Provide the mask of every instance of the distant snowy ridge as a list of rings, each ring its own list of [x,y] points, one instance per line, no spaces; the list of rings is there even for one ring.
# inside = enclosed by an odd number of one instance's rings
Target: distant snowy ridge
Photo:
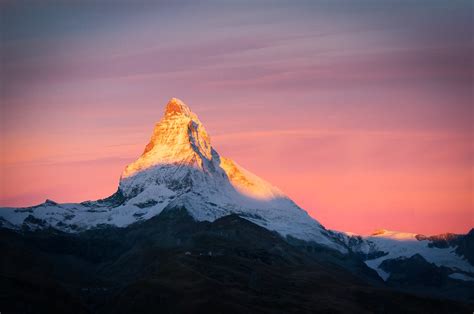
[[[456,241],[458,239],[468,239],[472,243],[474,236],[474,229],[466,235],[441,235],[429,237],[413,233],[399,232],[382,229],[369,236],[358,236],[351,234],[346,237],[345,241],[348,247],[354,252],[364,255],[368,266],[376,270],[380,277],[387,281],[390,274],[382,269],[382,263],[385,261],[411,257],[418,254],[428,262],[436,265],[450,268],[454,273],[449,277],[461,280],[470,281],[474,280],[474,266],[465,255],[467,252],[460,252],[459,245]],[[440,245],[439,241],[446,242]],[[447,242],[451,239],[451,243]]]

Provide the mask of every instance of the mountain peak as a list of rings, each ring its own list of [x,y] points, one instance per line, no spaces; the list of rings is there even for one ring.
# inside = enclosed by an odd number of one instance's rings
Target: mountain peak
[[[220,156],[212,147],[210,137],[199,119],[184,102],[176,98],[171,98],[167,104],[163,118],[156,124],[150,140],[141,156],[126,167],[121,177],[120,186],[124,194],[129,196],[143,190],[149,182],[155,183],[163,178],[164,169],[168,169],[173,175],[174,181],[177,177],[180,184],[189,179],[188,173],[199,172],[198,177],[201,182],[194,184],[195,187],[200,186],[205,182],[219,185],[221,189],[224,185],[241,196],[256,200],[265,200],[283,198],[287,198],[280,190],[241,167],[231,160]],[[179,171],[169,169],[179,169]]]
[[[236,214],[267,229],[279,232],[283,237],[290,236],[298,239],[314,241],[346,253],[344,245],[336,241],[317,221],[312,218],[281,191],[228,158],[221,157],[211,144],[211,139],[198,117],[180,99],[172,98],[167,104],[162,118],[155,125],[149,142],[140,156],[126,167],[122,173],[117,192],[107,199],[79,204],[54,205],[49,203],[31,217],[41,219],[45,218],[49,224],[56,225],[61,229],[86,228],[104,223],[119,226],[125,226],[137,221],[153,217],[164,211],[183,208],[197,221],[212,221],[230,214]],[[12,211],[12,221],[21,223],[31,214],[30,210],[19,213]],[[0,209],[0,227],[4,216]]]
[[[176,98],[171,98],[167,104],[163,117],[155,126],[150,140],[141,156],[134,162],[128,165],[122,174],[122,178],[126,178],[148,169],[158,166],[181,165],[185,165],[202,169],[206,168],[212,160],[212,150],[209,137],[204,127],[197,117],[184,102]]]
[[[124,201],[125,216],[133,216],[129,219],[135,220],[139,217],[150,217],[166,209],[185,208],[194,219],[211,221],[229,214],[237,214],[261,226],[281,233],[284,237],[290,235],[296,238],[315,241],[341,251],[346,251],[340,244],[335,243],[320,224],[299,207],[281,191],[269,183],[248,171],[230,159],[220,156],[212,146],[210,137],[198,117],[179,99],[173,98],[167,103],[163,118],[155,125],[150,141],[141,156],[126,167],[121,176],[118,192]],[[120,221],[126,218],[119,216]]]
[[[188,106],[181,100],[173,97],[168,102],[166,106],[165,112],[165,116],[167,117],[177,115],[184,115],[189,117],[193,117],[194,115]]]

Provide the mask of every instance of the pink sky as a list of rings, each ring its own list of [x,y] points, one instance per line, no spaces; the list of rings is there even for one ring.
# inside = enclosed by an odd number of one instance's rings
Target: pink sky
[[[51,199],[61,202],[73,202],[105,197],[115,192],[122,169],[141,153],[169,98],[180,97],[197,113],[209,132],[214,146],[221,153],[279,187],[328,228],[367,234],[378,228],[424,233],[465,232],[474,226],[473,190],[472,57],[472,20],[466,11],[469,1],[453,4],[431,1],[426,3],[391,7],[375,3],[358,6],[348,4],[291,6],[283,3],[272,8],[251,4],[158,6],[150,8],[126,5],[110,8],[104,4],[83,6],[43,4],[5,5],[3,20],[0,122],[0,206],[29,206]]]

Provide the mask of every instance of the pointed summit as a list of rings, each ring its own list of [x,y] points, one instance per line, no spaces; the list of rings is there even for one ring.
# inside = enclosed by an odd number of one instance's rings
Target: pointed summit
[[[149,144],[148,142],[143,153],[136,161],[128,165],[122,174],[122,178],[126,178],[137,174],[145,170],[156,166],[173,165],[185,165],[208,170],[207,168],[212,162],[212,151],[210,139],[204,127],[197,117],[184,102],[176,98],[173,98],[167,103],[163,118],[155,125]]]
[[[177,98],[172,97],[168,102],[166,106],[165,112],[165,116],[182,115],[184,115],[190,117],[195,116],[190,109],[184,102]]]

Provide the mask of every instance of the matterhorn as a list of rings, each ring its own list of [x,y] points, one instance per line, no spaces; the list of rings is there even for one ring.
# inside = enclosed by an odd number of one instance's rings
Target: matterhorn
[[[264,180],[246,170],[230,159],[220,156],[212,146],[210,137],[198,117],[187,105],[177,98],[171,98],[167,105],[162,119],[155,125],[150,141],[139,158],[127,166],[121,176],[117,193],[107,198],[95,201],[87,201],[77,204],[58,204],[49,200],[37,206],[20,209],[5,208],[0,211],[0,221],[4,226],[36,228],[52,227],[67,232],[77,232],[106,225],[124,227],[133,223],[149,219],[165,211],[176,209],[184,209],[197,221],[213,221],[224,216],[235,214],[267,229],[278,233],[286,238],[290,237],[319,244],[345,252],[344,245],[328,230],[297,205],[281,191]]]

